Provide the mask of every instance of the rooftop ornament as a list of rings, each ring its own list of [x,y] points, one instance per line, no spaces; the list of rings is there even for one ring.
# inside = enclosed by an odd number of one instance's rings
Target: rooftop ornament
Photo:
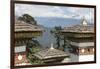
[[[83,17],[82,24],[83,26],[87,26],[88,23],[87,22],[85,19],[85,17]]]
[[[51,49],[50,47],[51,50],[54,49],[53,44],[52,42],[51,45]]]

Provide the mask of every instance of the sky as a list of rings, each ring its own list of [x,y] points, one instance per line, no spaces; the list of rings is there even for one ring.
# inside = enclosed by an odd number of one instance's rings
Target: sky
[[[15,14],[19,16],[23,15],[21,14],[27,13],[33,16],[34,17],[58,17],[73,18],[79,18],[84,16],[85,17],[88,19],[93,19],[94,15],[93,17],[94,9],[92,8],[87,8],[73,7],[67,7],[53,6],[40,5],[36,5],[22,4],[15,4]]]
[[[94,21],[94,9],[93,8],[89,8],[77,7],[69,7],[65,6],[67,7],[63,6],[55,6],[43,5],[39,5],[25,4],[15,4],[15,15],[18,16],[22,16],[24,14],[28,14],[34,17],[54,17],[67,18],[78,19],[82,19],[83,17],[89,21],[92,22],[90,21]]]

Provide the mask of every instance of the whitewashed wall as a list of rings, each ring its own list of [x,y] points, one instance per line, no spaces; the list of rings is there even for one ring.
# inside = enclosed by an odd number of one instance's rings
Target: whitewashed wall
[[[80,55],[79,58],[79,62],[90,61],[94,61],[94,55]]]

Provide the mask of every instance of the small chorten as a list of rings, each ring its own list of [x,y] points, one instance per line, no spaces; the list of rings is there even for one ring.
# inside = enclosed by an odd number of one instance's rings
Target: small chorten
[[[53,44],[52,42],[51,45],[50,49],[54,49]]]
[[[87,26],[87,22],[85,18],[86,17],[83,17],[82,24],[83,26]]]

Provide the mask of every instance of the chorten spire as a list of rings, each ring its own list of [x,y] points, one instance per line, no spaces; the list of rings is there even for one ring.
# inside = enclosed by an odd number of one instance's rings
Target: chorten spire
[[[54,49],[53,44],[52,42],[51,45],[50,49]]]
[[[83,26],[87,26],[87,22],[84,16],[83,17],[82,24]]]

